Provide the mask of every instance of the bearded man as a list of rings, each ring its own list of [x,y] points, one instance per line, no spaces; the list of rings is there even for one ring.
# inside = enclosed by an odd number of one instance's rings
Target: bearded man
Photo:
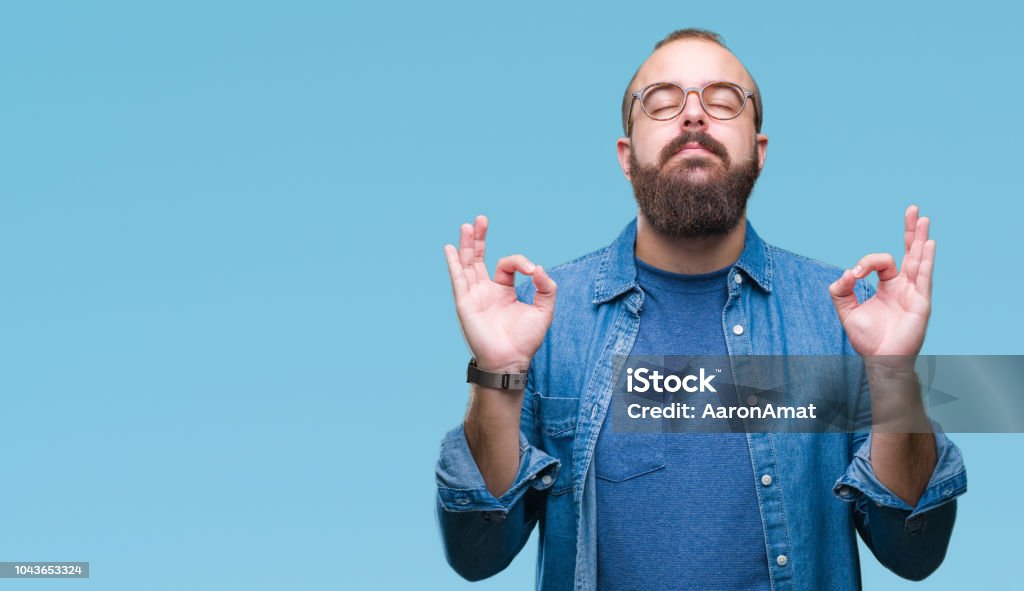
[[[760,130],[765,109],[756,82],[715,32],[685,28],[661,40],[627,86],[622,105],[623,137],[617,140],[619,162],[634,191],[639,214],[610,246],[548,271],[519,254],[500,259],[491,278],[483,261],[487,218],[462,226],[459,247],[444,245],[458,316],[473,357],[467,370],[471,398],[463,423],[444,437],[436,470],[438,519],[448,562],[465,579],[480,580],[506,568],[539,524],[538,589],[702,589],[860,589],[857,531],[879,561],[901,577],[920,581],[943,561],[955,518],[957,497],[967,489],[961,452],[925,415],[913,363],[922,346],[930,310],[935,241],[928,239],[929,221],[912,205],[904,214],[905,254],[899,270],[891,254],[868,254],[847,271],[780,249],[763,241],[746,218],[746,205],[766,157],[768,138]],[[676,433],[658,429],[637,433],[617,428],[612,396],[624,356],[845,356],[862,361],[862,379],[848,385],[867,400],[872,429],[825,432],[728,431]],[[515,272],[533,279],[515,288]],[[864,279],[877,272],[877,290]]]

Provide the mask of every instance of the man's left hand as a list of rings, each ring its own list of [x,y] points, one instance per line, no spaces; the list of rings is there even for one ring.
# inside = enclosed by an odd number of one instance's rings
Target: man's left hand
[[[845,270],[842,276],[829,286],[829,290],[839,318],[854,349],[862,356],[899,356],[914,359],[922,347],[931,308],[932,275],[935,253],[935,241],[928,239],[929,221],[927,217],[918,218],[918,206],[910,205],[905,212],[905,254],[898,272],[891,253],[874,253],[864,256],[852,270]],[[854,291],[855,281],[868,275],[875,270],[879,278],[876,294],[863,303],[858,303]]]

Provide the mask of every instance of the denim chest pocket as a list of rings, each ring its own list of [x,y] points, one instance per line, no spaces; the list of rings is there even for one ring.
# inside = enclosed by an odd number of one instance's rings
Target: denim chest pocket
[[[595,453],[595,471],[597,477],[605,481],[615,483],[623,482],[661,471],[666,466],[665,455],[665,434],[660,432],[654,433],[617,433],[609,429],[599,436]]]
[[[550,396],[537,392],[535,398],[535,416],[544,451],[562,462],[550,491],[554,495],[560,495],[572,490],[572,456],[579,412],[580,398]]]

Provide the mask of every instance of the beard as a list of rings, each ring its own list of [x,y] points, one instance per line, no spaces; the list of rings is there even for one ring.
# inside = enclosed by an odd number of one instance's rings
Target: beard
[[[657,233],[670,237],[699,238],[726,234],[737,226],[745,213],[746,205],[760,172],[755,143],[748,160],[731,167],[727,149],[720,142],[701,132],[686,132],[662,149],[658,165],[645,166],[639,164],[634,153],[630,154],[631,181],[640,212]],[[669,162],[686,143],[697,142],[712,153],[696,156],[688,156]]]

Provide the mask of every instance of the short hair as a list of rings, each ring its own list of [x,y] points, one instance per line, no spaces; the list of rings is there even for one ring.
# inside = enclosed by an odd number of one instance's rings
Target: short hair
[[[651,53],[671,42],[686,39],[700,39],[714,43],[731,52],[724,42],[723,38],[717,33],[709,30],[697,28],[687,28],[674,31],[657,43]],[[635,81],[642,65],[640,65],[627,85],[622,100],[621,112],[623,133],[627,134],[629,113],[632,100],[630,89]],[[761,130],[763,118],[763,103],[758,84],[744,64],[745,69],[753,82],[753,89],[755,105],[755,129],[759,134]]]

